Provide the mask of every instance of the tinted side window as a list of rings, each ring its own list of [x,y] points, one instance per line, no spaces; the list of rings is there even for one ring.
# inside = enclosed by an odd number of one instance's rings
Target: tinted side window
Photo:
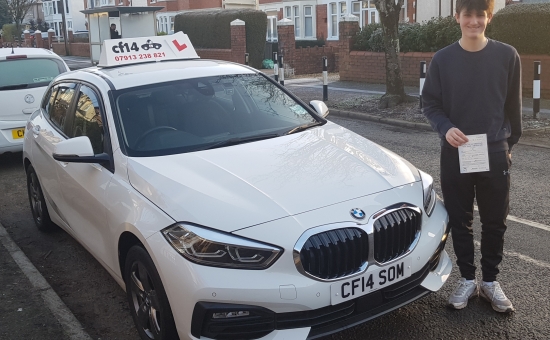
[[[104,135],[103,122],[98,97],[98,96],[93,90],[86,86],[82,85],[80,88],[77,101],[75,114],[72,126],[67,134],[71,137],[87,136],[90,140],[95,154],[100,154],[104,151],[103,142]]]
[[[65,122],[67,115],[68,108],[70,107],[74,95],[75,89],[75,84],[63,84],[58,87],[57,94],[49,111],[49,115],[51,120],[53,124],[61,130],[65,129],[64,128]]]
[[[43,103],[42,107],[47,116],[49,117],[51,108],[52,108],[57,92],[58,87],[57,86],[53,87],[52,87],[44,97]]]

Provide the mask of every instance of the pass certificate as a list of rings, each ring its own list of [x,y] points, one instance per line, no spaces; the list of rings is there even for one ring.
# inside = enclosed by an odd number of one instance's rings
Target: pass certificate
[[[472,173],[489,171],[489,162],[487,140],[487,134],[479,134],[477,135],[471,135],[465,136],[470,140],[466,143],[458,147],[460,167],[460,173]]]

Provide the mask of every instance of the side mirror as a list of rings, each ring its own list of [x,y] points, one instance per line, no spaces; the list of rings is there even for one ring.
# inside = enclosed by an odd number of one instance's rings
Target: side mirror
[[[312,100],[311,102],[310,100],[310,105],[317,113],[317,114],[323,118],[327,118],[325,117],[328,116],[329,112],[329,110],[325,103],[322,101],[316,100]]]
[[[61,142],[56,145],[53,155],[54,159],[61,162],[76,163],[97,163],[102,164],[110,162],[110,156],[105,153],[95,155],[90,141],[87,135],[66,140]]]

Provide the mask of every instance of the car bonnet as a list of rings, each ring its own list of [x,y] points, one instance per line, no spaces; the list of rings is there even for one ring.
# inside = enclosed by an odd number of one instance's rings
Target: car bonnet
[[[194,223],[229,232],[376,193],[414,182],[419,180],[417,170],[409,163],[393,153],[350,131],[333,123],[329,123],[324,126],[291,135],[245,144],[191,153],[156,157],[129,158],[128,163],[128,174],[130,182],[135,189],[177,221]]]

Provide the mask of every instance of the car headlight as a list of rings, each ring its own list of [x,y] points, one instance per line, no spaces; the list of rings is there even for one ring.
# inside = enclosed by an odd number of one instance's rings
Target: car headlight
[[[179,223],[167,228],[161,232],[166,239],[182,256],[191,261],[203,265],[229,268],[250,269],[264,269],[269,267],[282,254],[283,250],[276,247],[243,238],[233,235],[205,228],[187,224]]]
[[[423,189],[423,196],[424,210],[429,217],[433,211],[435,207],[436,199],[436,194],[433,188],[433,177],[428,174],[420,170],[419,171],[421,178]]]

